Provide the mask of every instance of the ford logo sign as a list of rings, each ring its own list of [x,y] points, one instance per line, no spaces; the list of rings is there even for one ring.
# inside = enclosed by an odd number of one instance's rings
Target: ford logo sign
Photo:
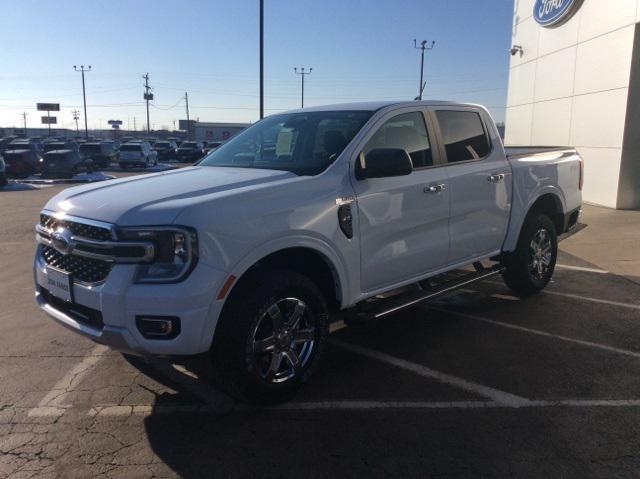
[[[51,237],[51,243],[54,248],[59,252],[65,255],[70,254],[73,249],[72,234],[69,230],[64,228],[60,228],[53,233]]]
[[[570,19],[580,7],[584,0],[536,0],[534,8],[534,17],[537,22],[544,27],[555,27],[564,23]]]

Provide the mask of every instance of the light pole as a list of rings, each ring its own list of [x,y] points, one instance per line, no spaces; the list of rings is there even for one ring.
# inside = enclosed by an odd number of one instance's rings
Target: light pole
[[[79,70],[75,64],[73,67],[75,72],[81,72],[82,78],[83,97],[84,109],[85,131],[85,138],[89,139],[88,138],[88,129],[87,112],[86,102],[85,79],[85,72],[90,72],[92,68],[90,64],[85,70],[84,65],[81,65]]]
[[[310,75],[313,69],[311,67],[306,73],[304,67],[302,67],[299,72],[297,68],[294,68],[294,73],[301,75],[301,108],[304,108],[304,80],[306,75]]]
[[[414,40],[414,48],[421,50],[421,61],[420,76],[419,95],[414,99],[418,100],[422,100],[422,95],[426,84],[423,80],[424,72],[424,54],[425,50],[432,50],[435,45],[435,41],[431,42],[429,47],[428,42],[424,40],[420,43],[419,47],[415,38]]]
[[[260,119],[264,118],[264,0],[260,0],[260,10],[259,17],[260,29],[259,36],[260,34],[259,47],[259,65],[259,79],[260,87],[259,85],[260,95]]]

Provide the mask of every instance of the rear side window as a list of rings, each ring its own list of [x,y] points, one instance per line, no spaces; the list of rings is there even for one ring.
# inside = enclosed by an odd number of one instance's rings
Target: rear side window
[[[392,118],[385,122],[368,142],[364,149],[365,156],[370,151],[374,149],[385,148],[397,148],[406,150],[410,155],[414,168],[420,168],[434,165],[433,164],[432,152],[423,116],[420,112],[412,112],[399,115]]]
[[[440,110],[436,114],[442,135],[448,162],[452,163],[477,159],[481,159],[488,155],[490,150],[490,144],[480,116],[478,113],[470,111],[462,111]]]

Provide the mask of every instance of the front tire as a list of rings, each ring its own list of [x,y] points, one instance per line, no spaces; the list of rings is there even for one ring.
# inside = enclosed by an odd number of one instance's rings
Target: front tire
[[[522,296],[532,295],[544,289],[551,279],[554,271],[557,258],[557,234],[554,224],[550,218],[544,214],[532,212],[528,215],[523,226],[515,252],[506,255],[504,259],[505,270],[503,278],[508,287],[516,293]]]
[[[271,403],[284,401],[293,397],[302,384],[308,381],[320,359],[328,333],[329,325],[327,304],[318,287],[308,278],[295,272],[281,270],[262,272],[243,282],[233,293],[223,311],[208,358],[211,378],[218,387],[237,399],[254,403]]]

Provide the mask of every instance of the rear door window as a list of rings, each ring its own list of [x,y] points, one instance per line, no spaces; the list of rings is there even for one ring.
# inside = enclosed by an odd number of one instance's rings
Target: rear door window
[[[477,112],[469,111],[439,110],[436,114],[444,144],[448,163],[453,163],[472,160],[478,160],[487,156],[491,149],[488,137],[481,118]]]

